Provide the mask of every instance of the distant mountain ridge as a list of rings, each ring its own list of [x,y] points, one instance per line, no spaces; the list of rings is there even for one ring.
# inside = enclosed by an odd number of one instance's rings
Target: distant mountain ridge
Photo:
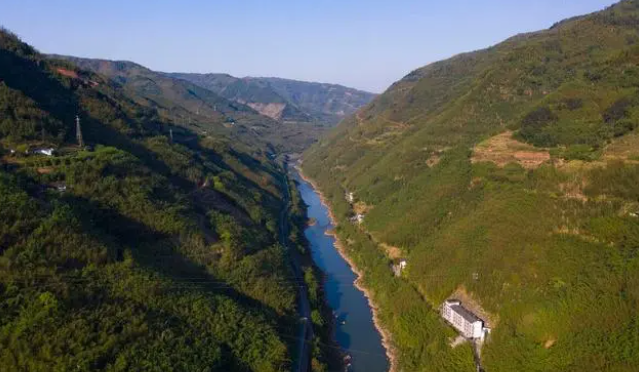
[[[237,78],[227,74],[168,73],[169,76],[185,80],[219,94],[229,100],[245,104],[255,109],[259,112],[276,120],[307,121],[318,121],[330,124],[335,124],[371,101],[376,95],[371,93],[335,84],[308,82],[288,79],[269,77],[251,77]]]
[[[232,101],[212,91],[185,80],[175,78],[163,73],[154,71],[134,62],[83,58],[58,55],[48,55],[50,59],[64,60],[72,63],[82,69],[91,71],[107,77],[124,88],[122,92],[127,92],[136,103],[156,110],[161,116],[175,124],[196,132],[202,135],[225,136],[230,134],[242,142],[268,144],[275,152],[286,151],[298,151],[307,147],[319,137],[322,127],[279,122],[238,101]]]
[[[128,61],[114,61],[102,59],[82,58],[70,56],[52,55],[50,57],[69,61],[81,68],[102,74],[148,99],[156,106],[195,112],[202,116],[214,119],[221,115],[239,112],[256,113],[247,106],[230,101],[209,90],[201,88],[200,86],[183,81],[178,81],[162,74],[151,70],[137,63]]]
[[[331,84],[311,83],[275,78],[237,78],[227,74],[189,74],[157,72],[134,62],[84,58],[50,54],[49,58],[69,61],[81,68],[103,75],[123,86],[137,103],[157,110],[159,114],[176,124],[205,135],[231,131],[240,137],[254,137],[248,141],[258,140],[270,144],[275,151],[301,151],[317,141],[322,132],[338,123],[345,115],[350,114],[373,99],[375,94]]]

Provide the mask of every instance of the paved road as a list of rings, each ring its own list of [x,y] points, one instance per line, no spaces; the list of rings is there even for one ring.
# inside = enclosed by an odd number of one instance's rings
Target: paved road
[[[298,337],[299,342],[298,347],[298,356],[296,365],[293,371],[302,372],[308,372],[310,365],[310,346],[313,336],[312,326],[310,322],[310,304],[308,299],[306,285],[300,287],[299,294],[298,312],[300,319],[300,327]],[[293,249],[289,249],[288,242],[289,229],[288,222],[288,209],[290,197],[290,191],[288,185],[288,168],[286,163],[283,163],[285,172],[282,181],[284,189],[284,205],[280,214],[279,226],[280,232],[280,244],[288,250],[295,279],[300,283],[303,283],[304,277],[299,261],[299,253]]]

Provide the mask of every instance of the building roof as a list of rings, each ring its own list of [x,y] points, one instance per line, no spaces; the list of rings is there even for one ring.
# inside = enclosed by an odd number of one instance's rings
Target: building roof
[[[453,305],[449,307],[452,308],[450,309],[458,314],[467,321],[472,323],[477,321],[481,321],[481,319],[479,318],[474,314],[460,305]]]

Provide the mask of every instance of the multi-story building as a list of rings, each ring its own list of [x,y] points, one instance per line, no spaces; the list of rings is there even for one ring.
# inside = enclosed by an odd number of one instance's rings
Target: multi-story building
[[[469,339],[483,339],[489,330],[484,327],[484,321],[462,306],[460,301],[456,300],[446,300],[441,308],[441,316],[462,334],[461,335]]]

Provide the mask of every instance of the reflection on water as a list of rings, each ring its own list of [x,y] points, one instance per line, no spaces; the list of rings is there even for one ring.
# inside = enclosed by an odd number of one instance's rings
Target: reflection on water
[[[321,204],[320,198],[311,185],[303,180],[296,174],[295,178],[299,183],[299,190],[304,201],[308,206],[308,217],[316,219],[317,223],[305,229],[305,234],[310,243],[313,258],[318,267],[326,274],[325,292],[330,306],[334,311],[336,318],[335,336],[338,343],[351,357],[351,365],[349,371],[366,372],[380,372],[387,371],[389,366],[380,334],[374,326],[372,318],[372,312],[363,293],[354,286],[356,276],[334,246],[334,237],[325,235],[327,230],[333,227],[330,222],[327,208]]]

